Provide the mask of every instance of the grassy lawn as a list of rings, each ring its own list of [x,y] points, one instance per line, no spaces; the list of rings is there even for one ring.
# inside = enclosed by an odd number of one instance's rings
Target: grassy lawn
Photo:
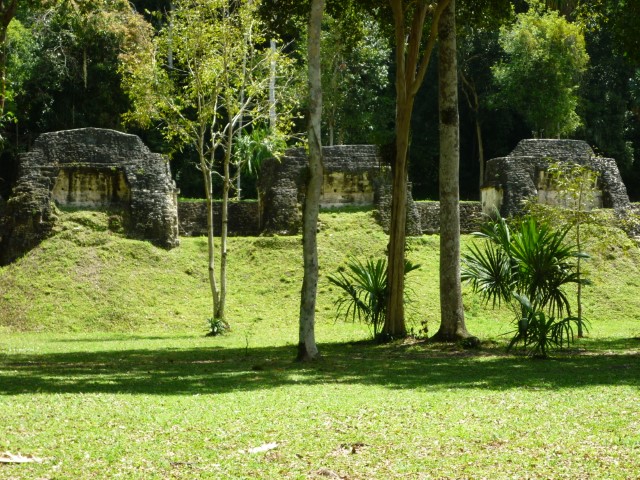
[[[318,335],[323,359],[310,365],[294,363],[301,255],[299,237],[234,238],[231,242],[229,317],[234,331],[224,337],[204,338],[208,308],[204,239],[183,239],[181,247],[168,252],[94,228],[89,220],[104,221],[77,212],[65,219],[61,232],[14,264],[0,269],[0,452],[38,456],[43,463],[0,464],[1,479],[156,478],[333,478],[352,479],[423,478],[640,478],[640,297],[637,293],[640,262],[637,249],[615,231],[593,239],[589,273],[595,284],[585,292],[585,314],[591,321],[590,333],[570,350],[543,362],[503,352],[511,314],[505,310],[491,311],[465,291],[467,327],[484,341],[481,350],[467,351],[456,345],[434,345],[417,340],[381,345],[369,344],[367,327],[334,320],[334,292],[323,277],[318,300]],[[350,255],[382,255],[386,236],[371,222],[371,211],[323,214],[320,240],[321,274],[331,273]],[[414,328],[426,319],[432,334],[437,328],[437,236],[411,239],[408,256],[424,266],[409,278],[413,295],[409,310]]]

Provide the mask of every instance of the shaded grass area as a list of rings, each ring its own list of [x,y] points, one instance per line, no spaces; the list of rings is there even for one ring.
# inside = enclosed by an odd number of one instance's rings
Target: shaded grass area
[[[109,349],[110,340],[103,338],[96,339],[100,348],[93,351],[64,351],[53,353],[3,353],[0,357],[3,367],[0,394],[61,393],[107,393],[172,395],[221,393],[286,387],[292,385],[350,384],[373,385],[402,389],[450,389],[483,388],[494,390],[505,390],[523,387],[557,389],[596,385],[621,385],[640,386],[640,339],[600,341],[598,346],[607,353],[567,353],[547,362],[504,354],[501,348],[467,351],[453,345],[446,347],[418,341],[404,344],[378,345],[366,342],[320,344],[324,357],[321,361],[309,364],[292,363],[295,348],[291,345],[244,348],[226,348],[184,337],[199,346],[185,346],[182,340],[169,337],[141,338],[145,342],[159,344],[154,348],[134,348],[138,340],[112,340],[119,348]],[[74,343],[76,348],[88,339],[54,338],[50,342]]]
[[[186,335],[44,336],[26,335],[3,341],[0,362],[0,421],[4,427],[0,450],[27,452],[46,460],[43,464],[0,466],[0,478],[329,478],[367,479],[372,478],[636,478],[640,473],[637,457],[640,452],[640,340],[601,341],[604,354],[570,353],[545,362],[504,355],[502,349],[467,350],[418,342],[378,345],[362,342],[321,344],[324,359],[308,365],[291,362],[296,350],[290,345],[244,348],[219,347],[214,340]],[[268,452],[249,453],[249,449],[269,443],[278,445]]]

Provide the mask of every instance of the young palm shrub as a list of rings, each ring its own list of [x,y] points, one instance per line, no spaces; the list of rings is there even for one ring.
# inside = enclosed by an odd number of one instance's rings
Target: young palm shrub
[[[541,310],[536,311],[526,296],[513,294],[522,307],[525,314],[519,321],[514,335],[507,348],[509,351],[520,342],[528,355],[540,358],[547,358],[549,350],[558,348],[569,347],[575,337],[573,328],[575,324],[577,331],[588,330],[582,318],[571,316],[558,320],[552,316],[548,316]]]
[[[547,224],[538,222],[532,218],[524,219],[513,233],[504,219],[500,218],[485,226],[476,236],[487,241],[483,247],[474,245],[462,257],[462,279],[471,285],[473,291],[480,294],[484,301],[495,306],[505,301],[514,311],[518,328],[509,348],[522,341],[528,351],[533,345],[530,340],[534,337],[538,338],[560,332],[551,327],[556,324],[562,325],[564,336],[558,338],[563,341],[550,341],[561,348],[566,341],[573,342],[573,335],[568,335],[566,328],[574,323],[571,316],[570,304],[565,288],[568,284],[582,282],[576,271],[576,258],[582,255],[575,246],[566,242],[567,229],[554,230]],[[567,319],[560,321],[555,319],[562,317],[566,311]],[[543,350],[546,356],[546,343],[542,342]],[[520,299],[526,299],[525,304]]]
[[[387,299],[387,259],[374,260],[370,258],[364,263],[357,259],[350,259],[347,263],[347,269],[340,269],[336,275],[328,275],[328,281],[342,290],[342,295],[334,302],[337,307],[337,315],[349,319],[362,321],[368,325],[372,332],[373,338],[379,338],[385,318]],[[410,272],[419,268],[421,266],[405,260],[405,275]]]

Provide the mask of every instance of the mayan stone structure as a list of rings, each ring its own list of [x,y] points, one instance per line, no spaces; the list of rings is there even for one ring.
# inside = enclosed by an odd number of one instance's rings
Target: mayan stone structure
[[[31,151],[19,157],[20,169],[12,194],[5,204],[0,246],[0,262],[6,263],[32,248],[49,235],[56,220],[53,205],[83,208],[110,207],[122,211],[127,234],[132,237],[150,240],[156,244],[168,248],[178,245],[177,190],[170,174],[168,160],[161,155],[151,152],[137,136],[106,129],[86,128],[81,129],[46,133],[37,138]]]
[[[352,205],[377,205],[384,202],[383,197],[388,196],[388,187],[390,183],[390,168],[382,159],[378,147],[370,145],[341,145],[339,146],[323,147],[324,177],[320,203],[322,208],[327,208]],[[265,233],[288,234],[299,234],[302,223],[302,207],[305,196],[307,168],[308,160],[304,149],[290,149],[281,160],[271,159],[262,164],[259,182],[261,228]]]
[[[528,139],[520,142],[509,156],[491,159],[487,163],[484,182],[481,191],[482,208],[484,213],[492,214],[497,208],[503,217],[511,216],[520,212],[524,201],[531,197],[537,197],[540,202],[553,201],[553,192],[546,191],[549,187],[545,173],[551,162],[570,162],[589,167],[599,174],[597,187],[599,194],[594,207],[612,208],[620,215],[628,211],[630,204],[627,192],[614,159],[597,157],[587,142],[574,140],[538,139]]]

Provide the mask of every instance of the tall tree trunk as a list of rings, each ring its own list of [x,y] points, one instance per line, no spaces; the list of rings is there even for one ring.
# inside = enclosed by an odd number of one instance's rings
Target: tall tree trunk
[[[455,0],[450,0],[439,21],[439,53],[438,57],[439,89],[440,153],[439,182],[440,206],[440,290],[441,320],[440,327],[433,339],[443,341],[456,340],[470,336],[465,326],[460,277],[460,231],[459,192],[459,128],[455,13]]]
[[[388,250],[388,288],[386,317],[382,332],[386,338],[398,338],[406,335],[406,327],[404,313],[404,282],[407,200],[407,182],[408,178],[407,157],[409,142],[411,116],[415,97],[423,81],[436,38],[440,15],[450,0],[439,0],[432,14],[432,20],[427,43],[421,53],[422,38],[426,15],[429,10],[430,2],[418,0],[410,11],[402,0],[389,0],[394,20],[396,72],[396,123],[395,127],[396,143],[395,161],[392,166],[392,198],[389,245]],[[412,19],[405,19],[406,13],[412,13]]]
[[[276,49],[276,44],[275,40],[271,39],[270,42],[270,49],[273,56],[270,65],[269,97],[269,110],[270,130],[275,131],[277,119],[276,112],[276,98],[275,94],[276,84],[276,63],[275,59]]]
[[[409,138],[412,104],[406,102],[397,105],[396,120],[396,160],[392,168],[393,173],[390,234],[388,249],[388,296],[387,313],[382,333],[386,338],[397,338],[406,336],[406,327],[404,315],[404,281],[407,203],[407,163],[406,158],[409,145]]]
[[[167,66],[169,70],[173,70],[173,43],[172,39],[173,31],[174,15],[175,9],[173,1],[171,1],[169,7],[169,24],[168,22],[169,33],[168,37],[169,42],[167,56]]]
[[[309,107],[308,141],[309,147],[309,168],[303,216],[303,251],[304,273],[301,296],[299,323],[299,338],[297,359],[301,361],[312,360],[319,356],[315,340],[315,309],[317,293],[318,271],[317,231],[319,205],[323,175],[321,131],[322,97],[320,54],[320,43],[321,25],[325,0],[312,0],[308,32],[308,49]]]
[[[473,112],[475,127],[475,131],[477,142],[479,170],[479,188],[480,190],[484,182],[484,172],[485,168],[484,151],[482,132],[479,113],[480,107],[478,94],[475,85],[472,80],[470,82],[461,70],[460,73],[460,78],[463,83],[463,91],[467,100],[468,105]]]
[[[582,289],[581,266],[581,257],[577,257],[576,273],[578,281],[577,284],[577,306],[578,328],[578,338],[584,338],[584,331],[582,321]],[[584,199],[583,196],[584,188],[583,184],[585,180],[581,180],[579,190],[576,220],[576,245],[579,253],[582,253],[581,229],[580,231],[582,216],[582,211]]]

